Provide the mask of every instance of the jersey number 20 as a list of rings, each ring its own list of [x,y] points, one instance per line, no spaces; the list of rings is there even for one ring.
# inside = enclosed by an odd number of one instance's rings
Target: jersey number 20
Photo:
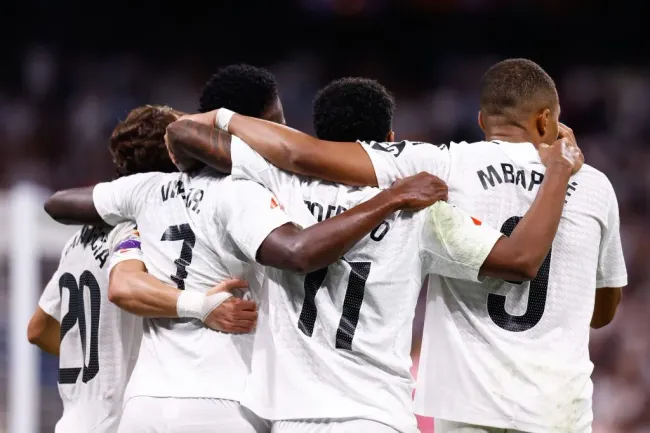
[[[340,321],[335,340],[337,349],[351,350],[354,336],[359,319],[359,314],[364,296],[366,283],[371,267],[371,262],[348,262],[351,268]],[[306,275],[304,285],[305,297],[298,323],[299,329],[308,337],[312,337],[317,314],[317,309],[315,303],[315,298],[327,275],[328,268],[322,268]]]
[[[61,321],[61,342],[68,332],[78,323],[83,357],[82,367],[68,368],[60,368],[58,375],[58,384],[76,384],[80,372],[83,371],[82,378],[83,383],[87,383],[95,377],[99,371],[98,346],[98,337],[101,301],[101,294],[98,282],[91,272],[86,270],[81,274],[78,285],[74,276],[69,273],[64,273],[59,280],[60,295],[65,287],[69,293],[68,311]],[[90,291],[90,339],[89,362],[86,366],[86,358],[88,351],[86,334],[87,330],[84,299],[84,292],[86,288]]]
[[[508,313],[505,308],[506,296],[493,293],[489,294],[487,300],[487,309],[490,317],[495,324],[505,330],[513,332],[520,332],[529,330],[539,323],[544,313],[547,296],[551,257],[552,253],[551,249],[542,264],[536,277],[530,282],[529,293],[526,311],[523,315],[515,316]],[[507,219],[503,224],[500,231],[506,236],[510,236],[519,222],[523,218],[518,216],[514,216]]]

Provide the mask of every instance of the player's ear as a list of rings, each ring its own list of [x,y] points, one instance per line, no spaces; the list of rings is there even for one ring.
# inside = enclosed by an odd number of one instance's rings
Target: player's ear
[[[551,111],[547,108],[543,109],[537,116],[535,120],[535,125],[538,133],[540,137],[545,137],[548,130],[550,120],[551,120],[550,116],[552,115]]]
[[[386,141],[389,142],[394,142],[395,140],[395,135],[394,131],[390,131],[387,136]]]
[[[485,124],[483,118],[482,113],[483,112],[479,111],[478,116],[478,122],[479,126],[484,133],[486,130]]]

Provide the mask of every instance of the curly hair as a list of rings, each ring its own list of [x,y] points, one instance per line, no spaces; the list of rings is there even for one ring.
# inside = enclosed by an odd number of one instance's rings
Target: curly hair
[[[279,96],[276,82],[274,76],[265,69],[243,64],[238,65],[231,65],[223,68],[210,77],[203,89],[200,98],[199,112],[206,112],[224,107],[246,116],[261,118],[266,110]]]
[[[483,76],[480,94],[480,103],[481,111],[488,115],[499,115],[509,117],[515,117],[546,108],[552,109],[559,101],[555,84],[552,78],[537,64],[531,60],[518,58],[520,59],[507,59],[492,66]]]
[[[176,172],[177,169],[170,159],[164,140],[167,126],[176,120],[180,114],[166,106],[152,105],[146,105],[132,110],[124,121],[119,122],[112,132],[109,143],[109,150],[112,155],[118,177],[139,173],[154,172]]]
[[[364,78],[342,78],[332,82],[318,92],[313,103],[313,124],[317,137],[324,140],[349,142],[358,140],[371,141],[385,141],[392,128],[392,122],[395,109],[395,100],[388,90],[377,81]]]

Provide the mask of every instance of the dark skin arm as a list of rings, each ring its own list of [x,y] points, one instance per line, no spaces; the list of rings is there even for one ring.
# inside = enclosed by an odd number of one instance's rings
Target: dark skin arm
[[[87,224],[94,225],[105,224],[96,210],[93,200],[93,191],[94,185],[89,187],[75,188],[59,191],[52,195],[44,204],[44,208],[48,215],[58,222],[63,224],[74,225],[83,225]]]
[[[168,149],[175,163],[181,171],[188,171],[194,168],[197,160],[223,173],[230,174],[232,165],[231,154],[231,135],[225,132],[216,129],[210,124],[184,118],[172,123],[167,127],[166,142]],[[193,115],[192,118],[198,118],[198,115]]]
[[[60,347],[60,323],[55,319],[47,314],[38,306],[28,324],[27,337],[29,342],[37,346],[42,350],[53,355],[58,356]]]
[[[398,209],[420,210],[439,200],[447,200],[447,186],[439,179],[427,173],[420,174],[397,181],[392,187],[381,192],[371,199],[349,210],[303,230],[292,224],[286,224],[273,231],[262,243],[257,253],[257,261],[262,264],[282,269],[287,269],[302,273],[307,273],[327,266],[340,258],[361,239],[376,227],[386,218]]]
[[[622,288],[611,288],[600,288],[596,290],[596,294],[594,310],[591,322],[591,328],[598,329],[608,325],[614,318],[618,306],[622,297]]]

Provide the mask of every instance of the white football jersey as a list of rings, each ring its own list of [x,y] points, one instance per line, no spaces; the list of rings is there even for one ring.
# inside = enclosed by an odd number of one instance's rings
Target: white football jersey
[[[448,276],[477,280],[479,268],[501,235],[498,231],[475,225],[467,214],[442,202],[420,212],[396,212],[380,224],[341,259],[328,267],[304,275],[268,268],[254,348],[252,371],[242,403],[264,418],[275,420],[318,418],[363,418],[385,423],[402,432],[417,432],[413,410],[410,350],[412,321],[419,292],[425,275],[434,270]],[[354,188],[291,175],[272,166],[234,136],[231,148],[233,163],[233,178],[252,179],[265,185],[272,191],[294,220],[304,227],[334,216],[379,193],[377,188]],[[246,228],[237,218],[223,214],[226,230],[251,260],[255,260],[256,248],[246,247]],[[236,197],[221,196],[224,203]]]
[[[605,175],[586,164],[569,182],[563,214],[553,246],[535,279],[521,285],[488,278],[480,284],[433,276],[430,280],[416,398],[417,413],[447,420],[537,433],[591,431],[592,365],[589,358],[588,343],[596,291],[600,287],[621,287],[627,284],[627,278],[620,240],[618,207],[614,190]],[[487,225],[510,234],[532,203],[546,172],[532,143],[494,142],[453,143],[450,147],[411,142],[372,144],[365,147],[372,159],[380,186],[386,187],[398,178],[424,171],[437,175],[448,183],[450,202],[463,208]]]
[[[70,239],[64,248],[59,266],[47,286],[39,302],[40,308],[61,323],[61,340],[59,360],[58,386],[63,405],[63,414],[55,429],[56,433],[113,433],[117,431],[122,409],[124,391],[136,357],[142,332],[140,322],[136,317],[111,304],[108,299],[108,264],[111,245],[108,240],[110,228],[85,226]]]
[[[230,181],[209,169],[191,175],[178,173],[150,173],[133,175],[97,185],[92,193],[96,209],[107,223],[113,224],[126,220],[134,220],[137,224],[146,266],[150,274],[164,282],[182,289],[206,292],[223,280],[234,277],[245,278],[249,283],[253,294],[261,279],[261,267],[244,265],[237,256],[243,256],[230,242],[216,219],[221,210],[215,206],[217,197],[226,193]],[[239,399],[249,370],[253,335],[221,333],[208,328],[199,320],[186,318],[174,319],[144,319],[144,332],[139,357],[126,391],[126,399],[136,396]],[[262,241],[270,231],[289,221],[279,208],[271,208],[272,194],[261,186],[254,184],[245,192],[247,200],[237,200],[227,206],[243,206],[255,239]]]

